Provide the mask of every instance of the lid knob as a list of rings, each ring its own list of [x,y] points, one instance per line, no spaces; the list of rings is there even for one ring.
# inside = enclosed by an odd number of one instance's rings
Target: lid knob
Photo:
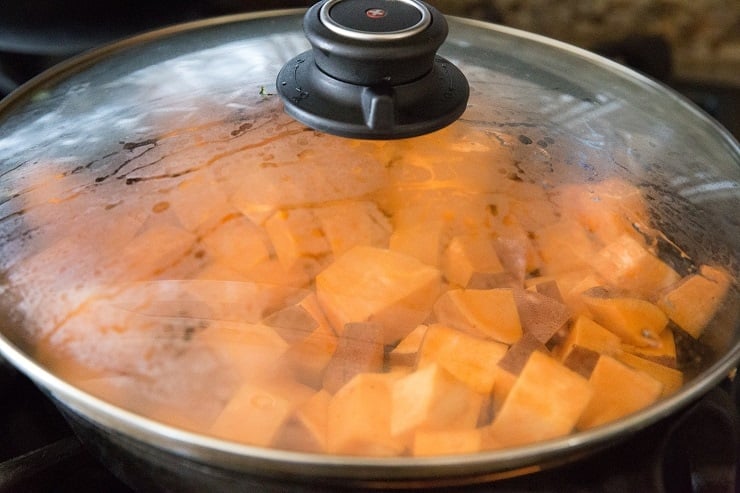
[[[455,121],[465,110],[469,92],[468,84],[463,74],[450,62],[435,54],[447,36],[447,24],[443,16],[434,8],[418,0],[323,0],[309,9],[304,18],[304,31],[313,49],[294,58],[283,67],[277,78],[277,90],[284,102],[286,112],[308,126],[340,136],[373,139],[392,139],[421,135],[443,127]]]

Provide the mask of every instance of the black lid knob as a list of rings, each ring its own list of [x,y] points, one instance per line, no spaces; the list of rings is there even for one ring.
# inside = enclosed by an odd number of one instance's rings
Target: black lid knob
[[[435,54],[447,35],[447,25],[443,16],[434,8],[418,0],[325,0],[310,8],[304,18],[304,30],[313,49],[298,56],[286,64],[278,75],[277,88],[285,104],[286,111],[300,121],[314,128],[341,136],[376,139],[390,139],[420,135],[444,127],[458,118],[465,109],[469,92],[466,77],[451,63]]]

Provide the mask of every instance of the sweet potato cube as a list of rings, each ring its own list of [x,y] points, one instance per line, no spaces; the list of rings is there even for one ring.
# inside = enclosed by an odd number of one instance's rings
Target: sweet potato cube
[[[541,272],[545,275],[549,275],[587,268],[591,259],[597,250],[597,246],[582,225],[571,219],[567,219],[546,226],[535,231],[535,242],[538,248],[538,252],[542,261]]]
[[[278,211],[265,222],[265,227],[279,260],[286,269],[290,268],[302,257],[316,257],[330,253],[330,247],[324,235],[317,217],[311,209],[304,208],[302,209],[282,210]]]
[[[363,322],[365,323],[351,323],[347,324],[338,340],[338,344],[335,352],[328,364],[323,377],[323,387],[329,392],[334,394],[344,385],[358,374],[368,372],[382,372],[384,355],[382,326],[374,323]]]
[[[632,223],[647,223],[648,216],[646,203],[639,189],[635,186],[621,179],[612,178],[596,183],[587,185],[579,184],[559,187],[552,198],[560,207],[564,216],[575,218],[604,244],[608,244],[624,234],[637,235]]]
[[[449,282],[460,287],[466,287],[474,273],[482,273],[489,274],[502,273],[504,270],[493,246],[493,238],[485,235],[456,236],[452,239],[443,253],[441,265],[443,273]]]
[[[397,252],[414,258],[427,265],[435,267],[439,266],[440,248],[444,225],[439,221],[431,221],[424,223],[399,227],[394,230],[389,239],[389,247],[391,251]]]
[[[440,272],[412,257],[395,252],[366,246],[358,246],[347,252],[316,277],[316,290],[319,301],[335,331],[341,333],[346,323],[373,320],[384,327],[384,344],[392,344],[400,340],[426,319],[441,289]]]
[[[532,352],[539,351],[549,355],[549,352],[545,344],[538,339],[533,334],[526,333],[508,349],[506,353],[498,363],[499,367],[517,376],[524,367]]]
[[[550,280],[543,280],[542,282],[538,282],[534,284],[534,288],[537,293],[541,294],[561,303],[564,303],[564,300],[556,279],[552,279]]]
[[[659,345],[654,347],[652,346],[638,346],[622,343],[621,346],[623,351],[654,362],[661,365],[676,368],[677,364],[677,357],[675,337],[673,330],[664,330],[659,337]]]
[[[427,325],[421,324],[410,333],[403,339],[399,343],[393,350],[388,353],[388,361],[391,367],[400,366],[415,367],[424,337],[428,328]]]
[[[362,245],[387,248],[389,243],[389,238],[392,230],[389,220],[380,210],[375,203],[367,201],[353,201],[318,208],[314,209],[324,234],[335,256],[338,256],[355,246]]]
[[[701,267],[700,273],[688,276],[675,287],[662,296],[658,302],[658,306],[664,310],[671,320],[694,338],[699,338],[705,328],[714,316],[726,296],[731,284],[731,277],[721,269],[705,265]]]
[[[259,446],[270,446],[280,428],[290,415],[294,406],[290,401],[276,394],[269,389],[245,383],[235,394],[212,425],[209,432],[217,437]]]
[[[477,428],[471,429],[459,429],[429,430],[423,429],[417,430],[414,434],[412,452],[414,456],[433,456],[459,454],[470,454],[480,452],[482,449],[483,438],[481,429]]]
[[[283,360],[293,372],[297,380],[316,389],[320,388],[323,384],[324,373],[336,350],[338,344],[337,337],[328,325],[320,324],[308,337],[292,344],[284,353]]]
[[[509,288],[498,288],[485,290],[467,289],[455,289],[445,292],[437,301],[434,306],[434,312],[439,322],[479,337],[490,338],[500,342],[510,344],[521,338],[522,330],[519,313],[515,302],[513,290]]]
[[[233,322],[218,322],[212,321],[206,328],[196,334],[196,341],[207,344],[226,362],[230,364],[243,378],[249,381],[258,381],[262,376],[270,373],[288,347],[287,343],[271,328],[264,325]]]
[[[480,413],[482,395],[474,391],[436,363],[432,363],[423,367],[416,371],[395,381],[392,390],[391,436],[410,439],[413,432],[419,429],[432,430],[436,429],[457,428],[462,429],[475,427]]]
[[[518,375],[512,373],[503,369],[501,369],[497,372],[495,381],[491,392],[492,402],[491,404],[494,414],[498,412],[505,401],[511,389],[517,380]]]
[[[478,338],[442,325],[435,324],[428,327],[421,349],[417,365],[421,368],[432,363],[436,363],[469,386],[473,390],[482,394],[489,393],[493,387],[496,376],[499,370],[497,363],[504,355],[508,349],[507,345],[493,341]]]
[[[228,266],[238,272],[243,273],[247,272],[256,265],[268,259],[271,253],[268,248],[269,240],[264,231],[255,225],[244,216],[239,215],[235,217],[230,217],[202,238],[202,244],[214,260]]]
[[[329,330],[329,325],[322,312],[319,306],[318,301],[314,293],[309,293],[297,303],[276,311],[265,317],[263,323],[275,329],[287,342],[292,343],[305,339],[322,324]]]
[[[329,453],[338,454],[376,456],[391,456],[398,455],[404,450],[404,445],[392,437],[390,432],[391,414],[391,391],[393,379],[383,374],[362,373],[356,376],[336,393],[329,404],[327,426],[327,448]]]
[[[656,256],[630,235],[623,235],[615,241],[607,245],[599,251],[593,260],[592,264],[597,273],[613,286],[633,293],[641,297],[654,300],[660,292],[678,282],[680,278],[679,274]]]
[[[677,369],[668,367],[630,353],[624,352],[617,356],[618,360],[637,370],[644,372],[652,377],[663,385],[663,390],[661,395],[665,397],[669,396],[676,392],[683,384],[683,373]]]
[[[562,361],[563,365],[577,373],[585,378],[589,378],[599,359],[601,354],[591,349],[581,346],[575,346],[569,351],[567,355]]]
[[[657,380],[645,373],[631,368],[609,356],[602,355],[595,367],[589,380],[593,389],[593,397],[579,419],[577,427],[582,430],[592,428],[618,419],[644,408],[653,403],[660,397],[663,391],[663,385]]]
[[[579,347],[590,349],[597,352],[613,356],[621,352],[621,339],[617,335],[585,316],[580,316],[576,320],[564,341],[560,344],[555,352],[555,356],[561,361],[565,361],[569,354],[574,348]]]
[[[570,311],[566,305],[552,298],[536,292],[532,292],[514,288],[513,293],[515,302],[521,323],[522,331],[531,334],[541,342],[546,343],[550,341],[556,333],[564,327],[571,317]]]
[[[495,441],[507,446],[515,446],[558,437],[570,433],[591,399],[592,393],[588,380],[568,369],[551,357],[539,352],[533,352],[487,431]]]
[[[287,419],[274,439],[273,446],[277,448],[314,453],[326,453],[327,441],[327,428],[328,408],[332,396],[324,390],[317,392],[309,399],[296,408],[291,417]]]
[[[592,312],[594,320],[620,337],[624,342],[638,346],[646,346],[657,347],[660,343],[660,335],[668,323],[668,318],[660,308],[650,302],[637,298],[618,296],[613,296],[607,291],[600,288],[594,288],[583,293],[582,298],[588,308]]]

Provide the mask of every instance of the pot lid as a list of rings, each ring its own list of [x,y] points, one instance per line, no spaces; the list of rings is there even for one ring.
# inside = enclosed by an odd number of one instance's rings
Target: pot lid
[[[414,455],[411,437],[419,431],[421,454],[452,454],[433,432],[454,432],[462,421],[468,431],[495,428],[497,415],[516,422],[516,410],[500,410],[513,388],[525,402],[531,373],[563,372],[584,406],[566,411],[567,431],[548,427],[541,434],[455,435],[486,453],[467,463],[495,469],[497,455],[549,438],[536,452],[508,457],[507,468],[613,435],[667,413],[721,378],[738,360],[737,273],[740,150],[731,136],[687,101],[645,77],[585,51],[516,30],[458,18],[447,19],[450,33],[423,56],[432,65],[393,84],[371,80],[368,87],[381,106],[442,65],[467,87],[449,92],[452,118],[437,115],[429,134],[403,126],[400,137],[386,132],[403,118],[368,118],[369,110],[357,113],[378,136],[345,131],[321,115],[305,118],[303,102],[280,97],[283,66],[294,75],[297,56],[339,57],[303,33],[303,13],[275,12],[221,18],[164,29],[95,50],[46,72],[0,103],[0,261],[4,354],[71,405],[156,444],[162,429],[119,409],[189,432],[188,443],[206,451],[227,446],[206,436],[249,445],[237,451],[258,457],[263,447],[356,456]],[[594,394],[606,391],[591,381],[597,359],[608,376],[625,372],[651,389],[635,420],[583,415]],[[393,433],[376,419],[368,428],[344,426],[342,439],[315,430],[332,405],[333,420],[349,424],[349,415],[379,416],[368,404],[398,399],[402,410],[442,395],[466,396],[452,415],[396,415]],[[378,3],[407,9],[412,20],[381,27],[380,43],[399,44],[444,22],[430,6],[412,0]],[[362,25],[348,28],[341,1],[328,0],[309,10],[310,17],[353,48],[378,13],[366,10]],[[608,350],[572,340],[589,321],[601,327]],[[317,77],[337,76],[342,84],[363,85],[314,61]],[[351,382],[366,394],[358,402],[341,392]],[[317,92],[320,103],[335,104],[329,84]],[[459,365],[458,356],[478,351],[484,359]],[[367,90],[352,88],[348,100],[364,100]],[[331,121],[351,112],[340,101]],[[479,374],[468,367],[494,364]],[[545,383],[536,392],[559,392]],[[87,394],[115,404],[112,409]]]

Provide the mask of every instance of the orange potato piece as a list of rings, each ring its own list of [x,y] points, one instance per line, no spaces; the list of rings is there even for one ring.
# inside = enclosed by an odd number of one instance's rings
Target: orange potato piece
[[[435,324],[428,327],[419,355],[418,367],[422,368],[430,363],[437,363],[458,379],[466,383],[471,389],[482,394],[489,393],[493,387],[499,368],[497,364],[507,351],[507,345],[493,341],[478,338],[442,325]]]
[[[498,366],[502,369],[507,371],[515,375],[519,374],[525,365],[532,352],[539,351],[549,355],[549,351],[544,343],[531,334],[525,333],[518,341],[511,345],[502,359],[498,362]]]
[[[535,292],[531,292],[520,289],[514,289],[513,293],[516,306],[524,333],[530,334],[543,343],[548,343],[566,324],[570,318],[570,311],[565,304],[545,295]]]
[[[292,344],[284,354],[284,360],[292,370],[297,380],[316,389],[321,388],[325,371],[335,352],[338,344],[337,337],[327,324],[320,324],[308,337]]]
[[[598,183],[588,184],[566,185],[558,188],[552,198],[560,207],[564,216],[575,218],[604,244],[608,244],[616,240],[624,234],[638,236],[632,223],[647,224],[648,220],[648,215],[646,203],[639,189],[635,186],[621,179],[611,178]]]
[[[566,338],[558,347],[555,352],[555,356],[561,361],[565,361],[571,351],[577,347],[581,347],[612,356],[621,352],[621,339],[617,335],[585,316],[580,316],[576,320]]]
[[[441,323],[476,336],[493,339],[500,342],[511,344],[520,338],[522,334],[522,327],[514,296],[513,290],[509,288],[498,288],[485,290],[469,289],[456,289],[445,292],[437,301],[434,306],[434,314]]]
[[[597,246],[591,239],[588,233],[581,224],[571,219],[566,219],[539,229],[535,233],[535,241],[539,255],[542,260],[541,271],[543,275],[549,275],[581,269],[588,267],[590,261],[597,250]]]
[[[563,436],[571,432],[592,397],[592,390],[587,380],[564,366],[551,357],[537,351],[532,353],[524,368],[514,384],[486,433],[499,443],[506,446],[516,446]]]
[[[618,360],[637,370],[642,371],[652,377],[663,385],[661,397],[666,397],[671,395],[679,389],[683,383],[683,373],[677,369],[668,367],[630,353],[624,352],[617,356]]]
[[[443,253],[441,265],[443,273],[449,282],[461,287],[466,287],[474,273],[496,274],[505,271],[494,249],[493,238],[486,235],[466,236],[457,236],[452,239]]]
[[[631,236],[622,234],[618,239],[602,248],[593,260],[592,264],[597,273],[613,286],[623,290],[629,291],[641,297],[649,299],[655,299],[661,291],[678,282],[680,278],[679,274],[669,266],[650,252],[650,251]]]
[[[378,373],[382,371],[384,355],[382,327],[377,324],[364,322],[366,323],[350,323],[346,325],[338,340],[337,348],[327,366],[323,378],[323,388],[333,394],[359,373]]]
[[[415,367],[421,346],[428,327],[427,325],[421,324],[410,333],[403,339],[399,343],[388,355],[388,361],[391,367],[402,366]]]
[[[633,369],[609,356],[602,355],[596,365],[589,380],[593,389],[593,397],[579,419],[577,427],[582,430],[592,428],[615,420],[642,409],[655,402],[661,395],[663,391],[663,385],[658,381],[647,374]]]
[[[668,322],[668,318],[660,308],[649,302],[641,299],[629,297],[611,297],[608,291],[598,288],[594,288],[583,293],[582,298],[588,308],[593,314],[594,320],[617,335],[626,343],[638,346],[658,347],[660,343],[660,336]]]
[[[391,414],[391,388],[395,377],[382,374],[364,373],[356,376],[336,393],[329,404],[327,426],[327,448],[329,453],[353,455],[380,456],[392,456],[401,454],[404,449],[403,444],[392,437],[390,432]]]
[[[270,446],[285,421],[289,418],[294,406],[290,401],[267,388],[250,384],[244,384],[235,394],[214,422],[210,428],[210,433],[217,437],[259,446]]]
[[[324,390],[317,392],[308,400],[296,408],[292,416],[286,420],[274,440],[273,447],[315,453],[325,453],[327,446],[327,430],[328,408],[332,395]]]
[[[230,267],[240,273],[247,272],[256,265],[268,259],[270,255],[268,248],[269,240],[263,230],[252,223],[246,217],[238,215],[220,224],[212,231],[203,237],[201,241],[203,245],[214,260]]]
[[[505,401],[511,389],[517,380],[517,375],[503,369],[500,369],[496,374],[495,382],[491,391],[492,405],[494,413],[498,412]]]
[[[339,256],[354,246],[361,245],[380,247],[387,247],[392,228],[388,219],[378,208],[375,203],[367,201],[349,202],[315,208],[314,212],[319,221],[323,232],[335,256]]]
[[[421,224],[417,224],[396,228],[390,236],[389,241],[389,250],[413,257],[425,264],[436,267],[439,265],[440,249],[441,239],[444,226],[442,222],[438,221],[430,222]]]
[[[675,323],[694,338],[699,338],[705,328],[714,316],[726,296],[731,284],[731,277],[721,269],[704,265],[698,274],[687,276],[676,286],[661,297],[657,304]]]
[[[287,269],[293,267],[300,257],[318,257],[330,253],[331,249],[324,235],[319,222],[313,210],[305,208],[306,209],[281,210],[277,212],[265,222],[265,228],[281,264]]]
[[[480,413],[483,396],[475,392],[436,363],[432,363],[396,380],[392,388],[391,435],[409,440],[414,431],[421,429],[439,429],[454,428],[458,429],[475,428]]]
[[[384,326],[384,344],[393,344],[404,337],[426,319],[441,289],[440,272],[412,257],[395,252],[366,246],[358,246],[347,252],[316,277],[316,290],[319,301],[328,319],[337,333],[341,333],[346,323],[371,320]]]
[[[622,348],[623,352],[630,353],[645,359],[653,361],[658,364],[674,368],[677,366],[677,356],[675,338],[672,330],[664,330],[659,337],[659,345],[655,347],[650,346],[644,347],[622,343]]]
[[[414,456],[428,456],[461,454],[471,454],[481,451],[483,442],[482,433],[481,429],[476,428],[472,429],[418,430],[414,433],[412,452]]]
[[[233,322],[219,322],[211,321],[209,326],[196,334],[195,341],[207,344],[225,361],[229,363],[245,380],[254,382],[270,373],[289,346],[272,328],[264,325]]]

